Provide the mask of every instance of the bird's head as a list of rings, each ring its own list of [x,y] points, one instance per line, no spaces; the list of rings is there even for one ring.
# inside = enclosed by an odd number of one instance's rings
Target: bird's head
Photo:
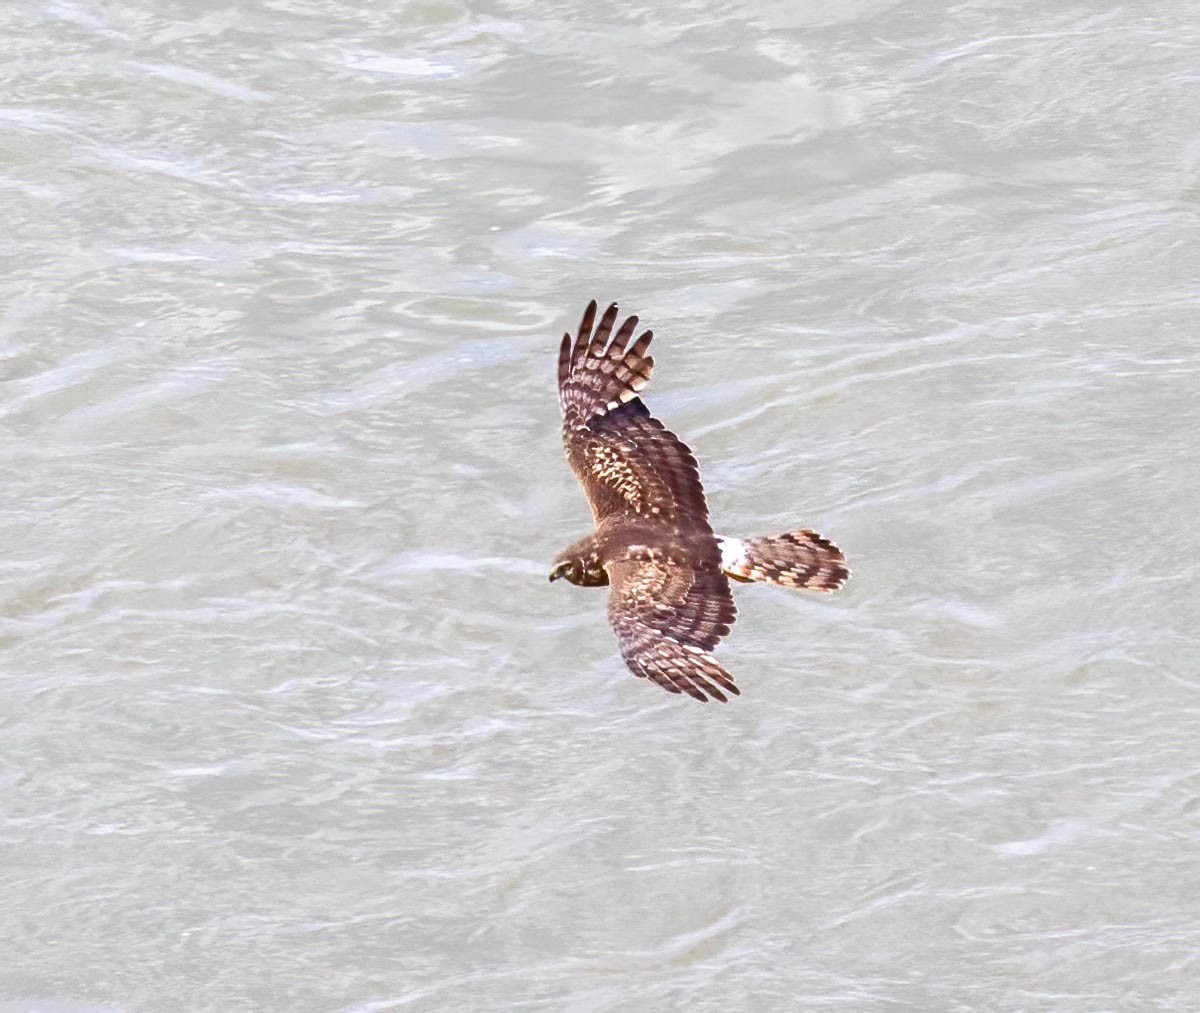
[[[554,561],[549,576],[551,582],[564,577],[573,583],[578,584],[582,583],[582,570],[581,561],[577,558],[559,556]]]
[[[587,536],[566,549],[554,559],[549,576],[550,582],[564,577],[571,583],[582,586],[605,586],[609,582],[607,572],[604,568],[597,543],[594,536]]]

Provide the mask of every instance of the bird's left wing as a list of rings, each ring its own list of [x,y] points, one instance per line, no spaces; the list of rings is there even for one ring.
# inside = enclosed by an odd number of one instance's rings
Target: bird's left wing
[[[649,679],[672,693],[685,693],[698,700],[728,700],[723,691],[736,695],[740,693],[732,678],[710,653],[737,617],[728,580],[710,559],[699,566],[661,550],[634,546],[625,557],[609,565],[610,591],[607,616],[615,631],[622,656],[635,675]]]

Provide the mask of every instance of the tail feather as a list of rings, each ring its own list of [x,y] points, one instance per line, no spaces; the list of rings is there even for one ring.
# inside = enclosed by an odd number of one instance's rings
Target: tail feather
[[[593,300],[585,311],[575,340],[565,333],[560,350],[558,376],[560,403],[568,426],[583,425],[634,399],[650,380],[654,359],[646,353],[653,336],[652,331],[645,331],[630,345],[638,320],[636,316],[628,317],[613,336],[618,311],[616,303],[610,305],[593,331],[597,308]]]
[[[811,530],[799,530],[772,537],[745,539],[721,538],[722,570],[732,579],[743,582],[762,581],[789,587],[826,591],[836,590],[845,584],[850,574],[843,555],[836,545]]]

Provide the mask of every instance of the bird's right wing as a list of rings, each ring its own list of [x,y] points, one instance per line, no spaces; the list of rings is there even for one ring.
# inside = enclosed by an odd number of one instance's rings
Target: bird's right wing
[[[558,377],[564,443],[570,463],[585,490],[597,523],[624,515],[698,533],[710,533],[707,506],[695,459],[688,447],[649,413],[637,395],[649,381],[654,361],[646,352],[654,333],[646,331],[630,345],[639,318],[631,315],[613,335],[618,306],[611,304],[593,331],[597,308],[593,300],[585,312],[575,339],[565,334],[560,351]]]
[[[739,691],[732,678],[710,653],[737,617],[728,579],[712,564],[695,568],[686,561],[673,559],[661,550],[634,546],[627,557],[609,565],[610,591],[607,616],[615,631],[623,658],[635,675],[652,680],[670,693],[685,693],[701,701],[712,699],[727,701],[724,691],[738,696]]]

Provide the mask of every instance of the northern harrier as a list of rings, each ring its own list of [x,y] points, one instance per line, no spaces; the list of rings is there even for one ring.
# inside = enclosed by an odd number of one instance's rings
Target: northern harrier
[[[765,581],[791,587],[833,592],[850,576],[838,547],[810,530],[744,540],[714,535],[695,459],[687,446],[653,417],[637,395],[649,382],[654,360],[646,354],[653,335],[648,329],[630,344],[639,319],[632,315],[613,333],[618,306],[610,305],[593,331],[598,304],[587,306],[574,341],[565,333],[559,354],[558,382],[566,454],[590,502],[597,530],[564,550],[556,559],[549,580],[565,577],[578,586],[611,586],[607,610],[623,658],[635,675],[652,680],[669,692],[726,701],[725,692],[740,694],[736,684],[710,653],[737,617],[729,581]]]

